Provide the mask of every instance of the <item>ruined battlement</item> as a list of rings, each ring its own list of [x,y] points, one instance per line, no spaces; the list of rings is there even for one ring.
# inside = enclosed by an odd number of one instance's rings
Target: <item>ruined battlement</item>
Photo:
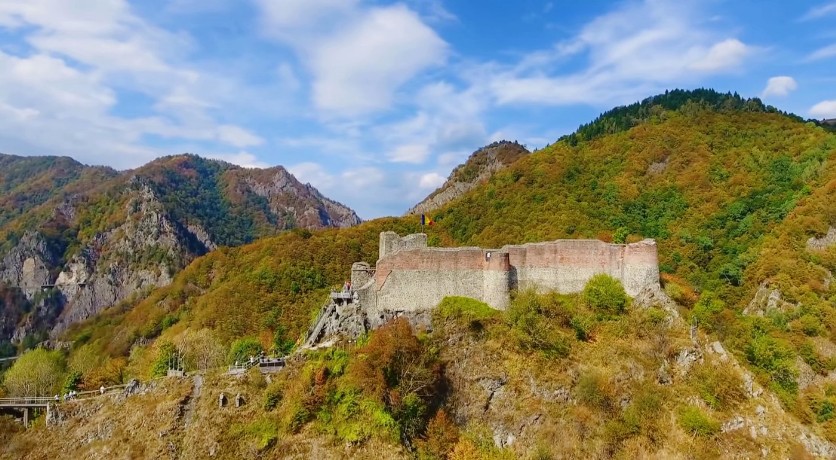
[[[462,296],[476,299],[502,311],[509,306],[511,291],[518,289],[532,289],[542,292],[576,293],[581,291],[593,276],[603,273],[621,281],[628,295],[635,297],[644,291],[660,292],[657,247],[655,241],[648,239],[633,244],[611,244],[596,240],[563,240],[507,246],[497,249],[486,249],[475,247],[443,248],[428,247],[426,234],[415,234],[401,237],[394,232],[382,232],[380,236],[380,255],[375,268],[361,261],[352,265],[352,284],[355,313],[363,317],[351,319],[354,323],[361,322],[363,329],[374,328],[395,316],[404,315],[415,317],[433,309],[447,296]],[[337,320],[345,321],[344,315],[337,313]]]
[[[354,288],[364,292],[359,297],[365,300],[364,307],[371,310],[395,310],[410,311],[432,309],[446,296],[458,295],[478,299],[498,309],[506,309],[512,289],[530,289],[568,293],[579,292],[594,275],[604,273],[621,281],[628,295],[635,296],[646,288],[659,289],[659,278],[657,248],[653,239],[631,244],[611,244],[596,240],[566,240],[505,246],[499,249],[485,249],[474,247],[448,248],[429,248],[425,234],[417,234],[400,237],[394,232],[383,232],[380,237],[380,256],[373,276],[365,283]]]

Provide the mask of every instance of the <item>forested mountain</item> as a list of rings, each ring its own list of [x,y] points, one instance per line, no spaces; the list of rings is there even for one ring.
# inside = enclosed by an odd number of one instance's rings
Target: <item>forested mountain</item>
[[[238,411],[217,409],[217,394],[199,400],[197,414],[213,422],[208,430],[184,424],[176,416],[195,395],[192,385],[168,383],[152,413],[173,429],[146,434],[154,443],[139,445],[115,431],[95,443],[121,443],[133,452],[164,452],[168,444],[186,456],[199,457],[207,445],[217,457],[294,455],[411,458],[800,458],[836,456],[836,206],[836,135],[819,126],[765,107],[758,101],[702,91],[670,93],[609,113],[550,146],[516,160],[429,214],[438,223],[427,229],[431,245],[476,245],[488,247],[561,238],[595,238],[622,243],[654,237],[658,244],[664,290],[677,303],[676,310],[636,307],[616,291],[602,301],[595,285],[579,295],[518,293],[507,312],[497,312],[469,299],[447,298],[434,314],[432,331],[415,331],[398,321],[356,342],[302,354],[269,384],[254,373],[243,379],[209,378],[213,389],[244,394],[250,403]],[[239,247],[219,249],[193,261],[173,282],[138,302],[126,302],[70,329],[63,338],[74,343],[64,362],[84,388],[162,374],[178,349],[191,370],[232,363],[241,350],[289,350],[328,298],[328,290],[348,277],[351,261],[376,261],[379,231],[411,232],[420,229],[417,216],[366,222],[350,229],[296,230]],[[9,437],[9,456],[54,455],[55,449],[34,442],[37,436],[83,438],[85,421],[72,417],[51,434],[43,430]],[[123,403],[128,411],[151,411],[150,399]],[[78,441],[71,450],[79,456],[92,455],[89,445]],[[115,406],[96,413],[105,421],[123,409]],[[138,430],[136,422],[124,417],[112,423]]]
[[[314,229],[355,225],[361,221],[352,210],[325,197],[309,185],[301,184],[282,167],[260,170],[246,169],[192,155],[165,157],[135,170],[120,173],[106,168],[88,167],[68,158],[44,157],[0,156],[0,282],[20,290],[27,300],[16,308],[7,305],[5,317],[0,321],[0,340],[32,343],[42,340],[55,325],[60,329],[130,297],[136,297],[165,284],[191,260],[221,246],[234,246],[249,243],[260,237],[295,228]]]

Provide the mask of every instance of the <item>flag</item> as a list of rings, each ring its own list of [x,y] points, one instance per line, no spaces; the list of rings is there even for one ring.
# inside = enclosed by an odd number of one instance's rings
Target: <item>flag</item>
[[[422,214],[421,217],[421,224],[422,226],[426,225],[430,225],[430,226],[434,225],[435,221],[431,218]]]

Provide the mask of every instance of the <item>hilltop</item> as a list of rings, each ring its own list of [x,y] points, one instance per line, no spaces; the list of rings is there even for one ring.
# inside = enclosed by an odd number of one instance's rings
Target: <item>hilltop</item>
[[[243,168],[189,154],[162,158],[137,169],[121,172],[105,168],[85,166],[69,158],[45,157],[19,157],[4,155],[0,157],[0,210],[0,281],[9,289],[19,289],[26,301],[4,302],[4,316],[0,321],[0,341],[37,343],[52,329],[55,333],[112,305],[164,285],[191,260],[221,246],[235,246],[251,242],[258,238],[296,228],[312,229],[353,226],[361,221],[352,210],[321,195],[313,186],[302,184],[282,167],[260,170]]]
[[[446,182],[427,197],[408,211],[407,215],[418,215],[430,212],[437,209],[476,187],[482,182],[488,179],[496,172],[508,166],[530,152],[523,146],[516,142],[498,141],[484,147],[471,154],[464,164],[457,166],[451,173]]]
[[[436,458],[470,458],[651,457],[680,458],[833,456],[836,448],[836,285],[831,277],[836,267],[836,136],[821,127],[738,96],[701,91],[651,98],[644,114],[620,125],[621,110],[595,122],[616,127],[560,140],[542,150],[522,156],[430,213],[438,224],[428,229],[430,245],[486,247],[569,238],[594,238],[617,243],[656,239],[664,290],[677,304],[677,319],[661,308],[596,303],[590,296],[518,293],[505,313],[467,299],[446,299],[435,312],[431,331],[412,330],[400,321],[333,349],[304,353],[270,384],[254,376],[241,380],[215,380],[210,389],[234,388],[254,403],[241,412],[211,412],[217,393],[199,400],[209,431],[178,427],[176,415],[188,396],[171,397],[172,430],[166,432],[179,454],[200,457],[182,446],[214,447],[220,458],[242,452],[267,456],[313,455],[336,458],[380,452]],[[288,351],[327,300],[329,288],[343,284],[353,261],[377,261],[379,232],[414,233],[421,227],[415,216],[366,222],[349,229],[296,230],[239,247],[221,248],[195,260],[169,284],[137,302],[128,301],[70,329],[64,338],[74,343],[65,363],[83,388],[160,375],[176,348],[184,352],[190,371],[227,364],[243,346]],[[56,451],[30,442],[46,430],[13,437],[11,455],[52,456]],[[98,436],[92,448],[74,440],[78,456],[113,446],[119,436]],[[56,432],[73,440],[84,438],[85,422],[74,418]],[[114,424],[119,430],[134,429],[136,422],[121,416]],[[190,395],[190,383],[167,383]]]

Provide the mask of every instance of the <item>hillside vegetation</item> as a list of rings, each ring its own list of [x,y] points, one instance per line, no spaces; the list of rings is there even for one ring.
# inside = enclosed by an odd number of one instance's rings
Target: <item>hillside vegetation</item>
[[[641,309],[611,293],[568,296],[518,293],[508,312],[495,312],[466,299],[447,299],[435,314],[432,332],[413,331],[396,322],[353,344],[307,354],[269,384],[253,376],[235,383],[257,407],[247,406],[246,417],[205,413],[213,428],[201,438],[203,447],[217,444],[226,457],[235,448],[269,456],[306,455],[340,458],[376,448],[421,458],[628,458],[643,457],[682,458],[834,456],[836,435],[836,288],[831,276],[836,267],[836,181],[836,136],[819,127],[731,95],[680,92],[658,98],[625,126],[619,110],[596,121],[598,128],[525,156],[431,214],[438,224],[427,229],[431,244],[499,247],[505,244],[569,238],[596,238],[618,242],[657,239],[665,290],[679,305],[679,321],[657,308]],[[72,329],[66,336],[74,345],[65,360],[81,388],[162,374],[178,349],[192,371],[233,363],[236,350],[287,350],[305,331],[332,287],[342,284],[355,260],[376,261],[379,231],[417,232],[417,217],[369,221],[351,229],[295,231],[236,248],[222,248],[192,262],[168,287],[154,291],[143,301],[123,303]],[[28,452],[27,435],[15,438],[15,453]],[[185,429],[182,440],[198,435]]]
[[[446,298],[433,316],[433,332],[413,331],[404,320],[396,320],[356,343],[298,355],[283,372],[270,377],[251,371],[239,378],[209,373],[202,377],[157,379],[138,396],[106,396],[95,401],[61,404],[52,427],[40,426],[10,438],[0,458],[51,458],[57,454],[88,458],[136,457],[201,458],[279,457],[284,458],[417,458],[427,459],[538,458],[706,458],[803,456],[806,450],[824,458],[834,453],[820,437],[804,427],[767,394],[722,346],[699,335],[690,338],[682,323],[672,323],[664,310],[632,308],[623,292],[606,292],[612,302],[599,303],[601,290],[618,289],[605,280],[576,296],[519,294],[507,312],[498,312],[472,299]],[[241,395],[246,404],[239,408],[232,406],[231,395]],[[221,392],[231,399],[227,407],[218,407]],[[832,421],[823,426],[832,435]]]
[[[0,346],[10,342],[24,349],[65,328],[123,300],[142,298],[152,289],[168,284],[173,276],[195,258],[221,246],[237,246],[296,228],[312,229],[353,226],[361,221],[354,211],[321,195],[314,187],[299,182],[281,166],[263,170],[247,169],[189,154],[162,158],[138,169],[119,173],[105,168],[86,167],[70,159],[51,157],[17,157],[2,155],[0,163],[0,257],[0,282],[8,289],[20,289],[22,301],[6,302],[0,313]],[[42,286],[54,287],[43,292]]]

